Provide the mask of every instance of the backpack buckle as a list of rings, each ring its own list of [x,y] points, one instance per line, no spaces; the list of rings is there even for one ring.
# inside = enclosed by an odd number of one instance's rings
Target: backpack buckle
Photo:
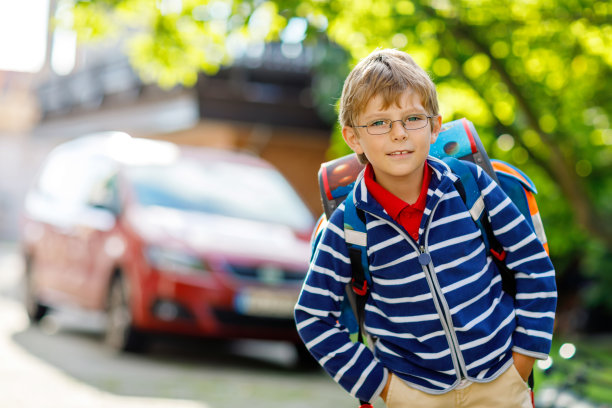
[[[360,296],[364,296],[367,295],[368,289],[367,280],[364,280],[360,288],[356,282],[355,278],[353,278],[352,281],[352,288],[355,293]]]
[[[497,260],[502,261],[505,259],[507,254],[503,249],[499,252],[495,251],[494,249],[490,248],[490,252]]]

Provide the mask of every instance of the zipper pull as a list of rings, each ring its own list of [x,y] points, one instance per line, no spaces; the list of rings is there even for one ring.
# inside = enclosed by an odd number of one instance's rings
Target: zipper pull
[[[426,252],[425,253],[425,248],[421,245],[419,249],[420,249],[421,252],[418,258],[419,263],[424,266],[428,265],[431,261],[431,259],[430,255]]]

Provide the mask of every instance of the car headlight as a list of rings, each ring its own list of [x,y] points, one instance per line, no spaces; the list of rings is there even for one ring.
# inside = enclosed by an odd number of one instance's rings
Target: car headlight
[[[191,254],[182,251],[156,246],[148,246],[145,251],[145,256],[151,266],[161,271],[184,275],[202,275],[208,273],[208,269],[201,258]]]

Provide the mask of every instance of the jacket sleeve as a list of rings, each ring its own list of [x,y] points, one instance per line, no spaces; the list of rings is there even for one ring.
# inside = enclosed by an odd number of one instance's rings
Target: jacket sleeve
[[[548,254],[525,218],[500,187],[479,167],[474,165],[472,169],[476,176],[492,228],[493,233],[506,252],[505,262],[508,268],[514,272],[516,284],[515,309],[517,325],[513,335],[513,351],[539,359],[545,359],[550,351],[557,298],[555,271]]]
[[[387,379],[388,372],[363,343],[353,343],[349,336],[348,330],[338,322],[342,303],[345,295],[345,288],[351,277],[350,259],[344,238],[343,221],[343,203],[332,215],[317,247],[294,311],[295,320],[299,334],[309,351],[330,375],[338,383],[353,396],[365,401],[371,401],[377,397],[383,389]]]

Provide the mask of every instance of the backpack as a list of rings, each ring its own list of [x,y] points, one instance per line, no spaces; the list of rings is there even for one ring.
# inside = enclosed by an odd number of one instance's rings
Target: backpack
[[[502,189],[510,198],[528,221],[547,252],[548,248],[546,237],[535,198],[537,191],[533,182],[519,169],[505,162],[489,158],[472,122],[463,118],[443,125],[436,141],[430,148],[430,155],[442,159],[459,178],[454,185],[483,236],[486,250],[491,253],[501,273],[503,290],[512,296],[516,295],[516,286],[513,271],[509,270],[504,263],[505,253],[493,234],[479,189],[469,168],[463,161],[470,161],[480,166]],[[348,284],[339,320],[348,330],[352,340],[372,345],[371,339],[364,339],[363,317],[371,283],[367,259],[365,218],[363,212],[355,207],[352,194],[355,181],[364,167],[358,160],[354,153],[322,164],[318,174],[318,179],[324,213],[320,217],[311,239],[311,247],[313,255],[328,219],[336,208],[344,201],[344,230],[352,271],[352,281]],[[529,385],[533,391],[533,372],[529,378]],[[361,401],[363,407],[369,407],[367,403]]]

